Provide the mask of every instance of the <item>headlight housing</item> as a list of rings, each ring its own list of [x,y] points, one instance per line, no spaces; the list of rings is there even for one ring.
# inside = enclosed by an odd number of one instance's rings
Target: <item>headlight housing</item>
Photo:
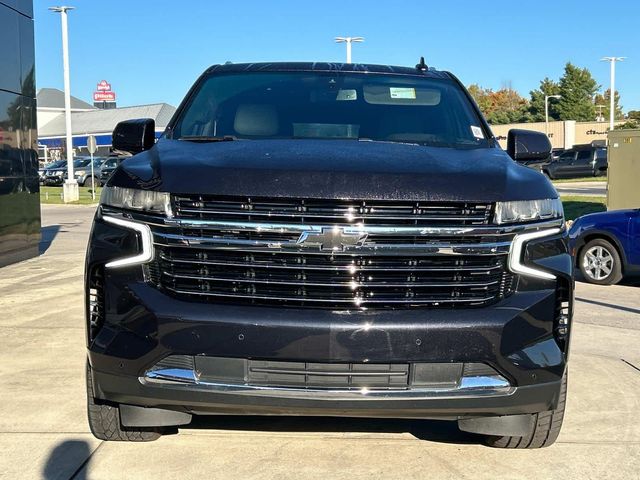
[[[494,223],[499,224],[520,223],[542,220],[563,219],[564,215],[562,203],[558,197],[554,199],[547,199],[519,201],[497,202],[495,212]]]
[[[84,176],[86,172],[83,170],[78,170],[76,171],[75,171],[74,175],[77,176]]]
[[[102,191],[100,202],[103,205],[130,210],[134,210],[143,212],[163,214],[169,217],[172,216],[170,197],[169,193],[111,186],[112,187],[105,187]]]

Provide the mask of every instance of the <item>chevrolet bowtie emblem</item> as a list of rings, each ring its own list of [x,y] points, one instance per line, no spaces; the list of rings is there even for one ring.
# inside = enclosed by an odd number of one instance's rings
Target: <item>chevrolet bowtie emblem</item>
[[[302,233],[296,243],[301,246],[310,247],[318,247],[322,250],[331,250],[336,251],[343,250],[345,246],[362,246],[369,235],[365,232],[345,232],[344,228],[336,227],[332,228],[324,228],[320,231],[306,231]]]

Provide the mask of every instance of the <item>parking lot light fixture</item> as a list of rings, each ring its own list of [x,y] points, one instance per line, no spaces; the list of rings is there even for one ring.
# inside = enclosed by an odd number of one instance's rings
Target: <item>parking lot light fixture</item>
[[[65,6],[56,6],[48,9],[61,15],[62,38],[63,60],[64,84],[65,114],[66,144],[67,166],[67,171],[68,177],[63,188],[64,202],[67,203],[79,200],[79,192],[78,185],[73,172],[73,150],[71,120],[70,80],[69,65],[68,36],[68,31],[67,12],[75,7]]]
[[[561,98],[561,95],[545,95],[545,132],[548,137],[549,133],[548,128],[549,119],[548,106],[548,102],[550,98],[558,99]]]
[[[610,111],[609,115],[610,119],[610,131],[614,131],[615,109],[615,62],[621,62],[627,57],[603,57],[600,61],[606,61],[610,62]]]
[[[346,63],[348,64],[352,63],[352,43],[356,42],[360,43],[364,41],[364,37],[335,37],[335,43],[346,43]]]

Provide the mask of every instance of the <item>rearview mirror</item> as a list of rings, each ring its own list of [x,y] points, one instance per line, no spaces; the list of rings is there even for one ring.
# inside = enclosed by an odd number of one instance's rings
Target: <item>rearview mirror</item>
[[[543,160],[549,157],[551,153],[552,146],[546,134],[529,130],[517,129],[513,129],[508,132],[507,149],[508,155],[514,160],[519,162],[535,160]]]
[[[118,123],[113,132],[112,137],[112,148],[115,150],[136,154],[149,149],[155,144],[155,120],[146,118],[148,119],[138,119],[128,120]]]

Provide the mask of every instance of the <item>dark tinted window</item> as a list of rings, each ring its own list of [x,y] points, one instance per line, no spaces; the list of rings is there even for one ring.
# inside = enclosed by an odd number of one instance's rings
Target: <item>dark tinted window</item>
[[[190,140],[228,136],[244,139],[310,138],[319,139],[361,139],[416,143],[437,146],[465,148],[489,147],[480,120],[461,88],[451,80],[408,76],[372,74],[296,72],[277,73],[256,73],[213,75],[204,80],[177,121],[170,136],[175,139]]]
[[[574,151],[566,151],[559,156],[559,161],[564,162],[568,162],[572,161],[575,157],[576,152]]]
[[[43,168],[47,169],[58,168],[66,164],[66,161],[62,160],[58,160],[48,164]]]
[[[581,160],[582,161],[591,159],[591,151],[589,150],[583,150],[578,152],[577,160]]]
[[[85,158],[87,159],[79,159],[74,161],[74,168],[79,168],[87,166],[90,164],[91,160],[90,158]]]

